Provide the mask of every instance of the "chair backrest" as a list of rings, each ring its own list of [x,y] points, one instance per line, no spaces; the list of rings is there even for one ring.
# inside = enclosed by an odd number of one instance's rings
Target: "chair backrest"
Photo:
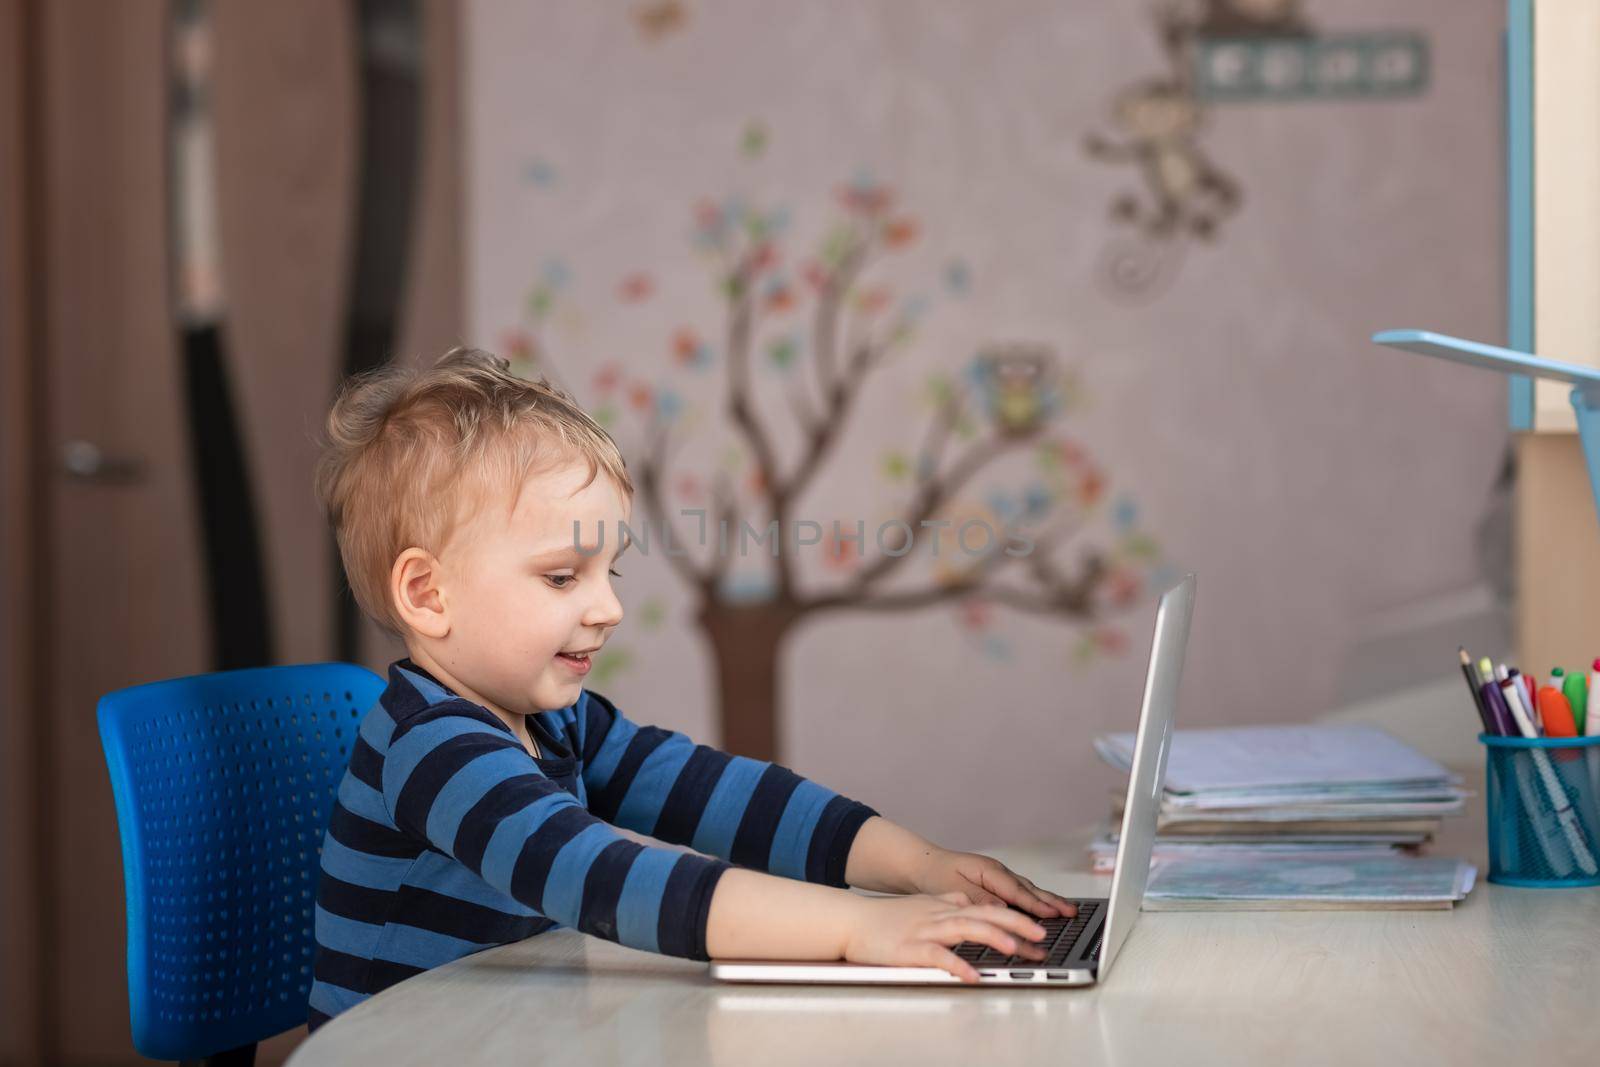
[[[312,922],[322,839],[361,717],[385,687],[382,679],[357,665],[332,663],[230,671],[158,682],[111,692],[98,703],[99,726],[113,787],[123,855],[128,919],[128,975],[133,1043],[144,1056],[169,1060],[193,1059],[256,1042],[305,1022],[313,948]]]

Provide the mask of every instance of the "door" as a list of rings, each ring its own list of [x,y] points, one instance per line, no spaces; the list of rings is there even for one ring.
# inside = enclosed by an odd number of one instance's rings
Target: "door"
[[[335,386],[349,364],[355,295],[375,292],[356,249],[378,243],[403,263],[388,303],[385,355],[428,360],[456,342],[461,318],[456,159],[456,23],[450,0],[105,3],[100,0],[0,0],[10,80],[0,98],[6,181],[0,189],[0,311],[24,307],[0,329],[9,386],[20,383],[38,406],[7,396],[3,413],[32,416],[9,436],[2,508],[6,512],[4,665],[17,668],[0,709],[0,773],[9,801],[0,853],[0,896],[7,947],[0,1060],[55,1063],[135,1063],[127,1015],[124,897],[117,828],[95,720],[97,698],[116,687],[232,666],[348,658],[378,670],[399,653],[369,625],[341,643],[333,547],[310,488],[315,436]],[[199,313],[185,295],[194,281],[192,175],[175,164],[174,135],[182,126],[173,73],[193,57],[180,29],[202,9],[209,21],[213,125],[209,240],[218,297]],[[360,212],[376,173],[396,170],[369,127],[383,121],[384,78],[411,78],[421,133],[402,219]],[[410,19],[422,51],[396,50],[395,26]],[[266,1047],[262,1062],[280,1060],[298,1034]],[[218,522],[219,499],[232,519],[241,500],[249,524]],[[373,76],[374,39],[389,65]],[[196,347],[197,324],[213,334]]]
[[[48,543],[40,547],[49,579],[45,676],[48,707],[39,709],[45,754],[39,818],[44,821],[40,927],[48,944],[41,957],[47,1055],[69,1063],[129,1058],[121,852],[94,714],[100,694],[131,683],[207,670],[198,520],[190,485],[183,388],[171,310],[167,163],[166,6],[158,3],[110,4],[71,0],[37,5],[37,21],[39,198],[42,281],[40,334],[46,403],[42,460],[53,475],[45,484]]]

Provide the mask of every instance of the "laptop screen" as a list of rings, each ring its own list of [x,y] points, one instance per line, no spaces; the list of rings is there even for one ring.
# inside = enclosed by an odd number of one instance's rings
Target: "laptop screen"
[[[1149,660],[1110,897],[1098,965],[1098,975],[1103,979],[1139,913],[1146,888],[1172,731],[1173,721],[1195,594],[1196,578],[1192,573],[1163,595],[1158,606],[1152,650]]]

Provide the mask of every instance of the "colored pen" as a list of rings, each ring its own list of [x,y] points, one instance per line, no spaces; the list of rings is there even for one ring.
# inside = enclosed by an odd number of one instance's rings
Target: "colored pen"
[[[1600,733],[1600,657],[1592,663],[1587,699],[1584,732],[1586,736],[1594,736]]]
[[[1536,712],[1535,694],[1529,691],[1527,677],[1516,668],[1510,668],[1507,672],[1506,680],[1512,683],[1521,706],[1525,711],[1525,715],[1533,731],[1522,736],[1535,737],[1540,736]],[[1515,714],[1517,705],[1508,698],[1507,702]],[[1519,731],[1522,724],[1518,719]]]
[[[1570,803],[1546,752],[1535,748],[1530,754],[1549,799],[1551,808],[1572,850],[1572,854],[1580,869],[1587,875],[1600,874],[1600,867],[1589,849]],[[1523,737],[1533,738],[1538,736],[1532,720],[1525,708],[1513,680],[1509,678],[1500,686]]]
[[[1545,686],[1539,693],[1539,717],[1543,727],[1543,735],[1549,737],[1578,737],[1574,714],[1564,694],[1551,686]],[[1554,752],[1556,763],[1566,764],[1582,758],[1581,752],[1569,750]]]
[[[1573,715],[1578,734],[1584,735],[1588,694],[1588,680],[1586,675],[1580,672],[1565,675],[1560,685]]]
[[[1585,719],[1582,730],[1585,736],[1593,736],[1600,735],[1600,659],[1596,659],[1592,664]],[[1600,754],[1591,749],[1585,753],[1589,776],[1592,796],[1600,796]]]
[[[1521,698],[1521,688],[1517,681],[1517,673],[1515,669],[1509,671],[1509,676],[1499,683],[1503,696],[1515,722],[1519,735],[1525,738],[1534,738],[1538,736],[1537,729]]]
[[[1482,693],[1482,681],[1478,678],[1477,671],[1465,649],[1458,649],[1462,672],[1466,680],[1485,733],[1494,735],[1497,731]]]
[[[1578,737],[1573,713],[1565,695],[1557,688],[1547,685],[1539,690],[1538,712],[1543,726],[1544,737]]]
[[[1509,710],[1505,705],[1498,688],[1498,676],[1493,663],[1489,657],[1482,657],[1478,663],[1478,673],[1484,680],[1484,687],[1480,690],[1482,695],[1500,734],[1504,736],[1514,736],[1516,731],[1511,719]]]
[[[1489,712],[1494,729],[1489,732],[1502,736],[1519,736],[1520,732],[1517,728],[1497,682],[1492,680],[1484,682],[1480,689],[1480,694]]]

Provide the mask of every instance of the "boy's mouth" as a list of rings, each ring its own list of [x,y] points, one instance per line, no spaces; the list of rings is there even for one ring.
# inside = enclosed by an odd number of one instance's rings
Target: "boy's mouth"
[[[591,668],[591,655],[599,650],[599,645],[579,652],[561,652],[556,655],[556,659],[571,670],[579,674],[586,674]]]

